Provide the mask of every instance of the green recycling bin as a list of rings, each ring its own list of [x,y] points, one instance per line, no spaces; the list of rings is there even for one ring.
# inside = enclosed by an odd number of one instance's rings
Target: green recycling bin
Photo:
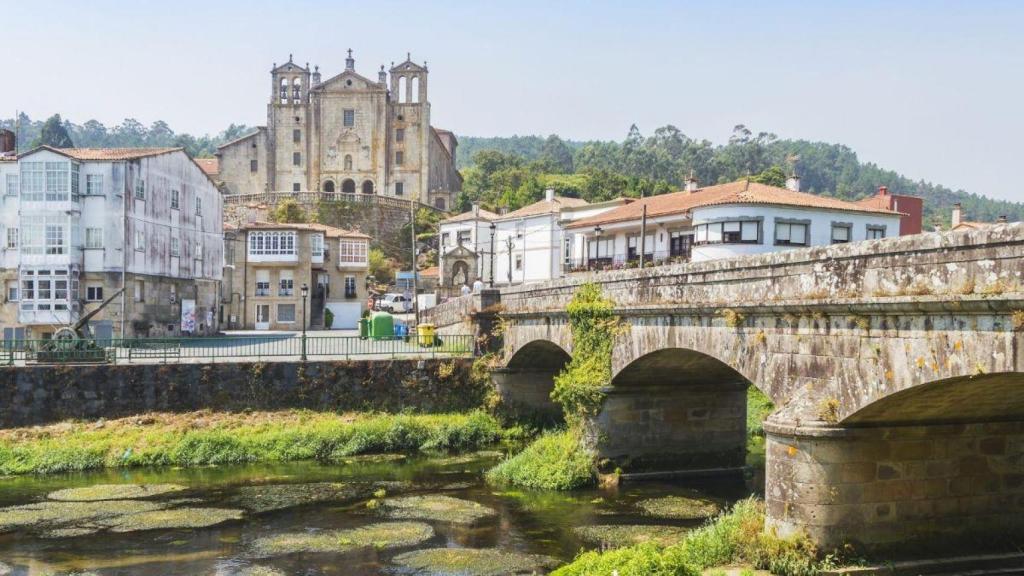
[[[369,334],[369,317],[361,317],[358,322],[359,336],[362,340],[368,338]]]
[[[390,313],[384,312],[377,312],[372,315],[370,319],[369,333],[370,337],[376,340],[390,339],[394,339],[394,322],[393,317]]]

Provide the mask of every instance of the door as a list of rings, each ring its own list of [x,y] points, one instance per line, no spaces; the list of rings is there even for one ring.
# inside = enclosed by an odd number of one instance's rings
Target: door
[[[255,328],[258,330],[269,330],[270,326],[270,304],[256,304],[256,315]]]

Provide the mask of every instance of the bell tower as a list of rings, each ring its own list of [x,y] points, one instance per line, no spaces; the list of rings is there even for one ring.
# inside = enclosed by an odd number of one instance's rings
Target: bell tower
[[[307,167],[309,162],[309,113],[311,72],[309,64],[303,66],[294,62],[290,54],[288,61],[281,65],[274,64],[271,71],[272,91],[268,110],[267,181],[269,190],[279,192],[308,191]]]

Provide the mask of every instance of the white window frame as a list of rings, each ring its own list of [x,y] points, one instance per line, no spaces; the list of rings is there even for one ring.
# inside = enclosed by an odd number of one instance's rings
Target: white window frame
[[[869,240],[876,239],[882,239],[887,237],[887,226],[875,224],[867,224],[865,231],[865,238]]]
[[[339,240],[339,248],[338,261],[339,265],[364,265],[368,264],[368,244],[366,240],[356,239],[343,239]]]
[[[198,217],[202,215],[202,198],[198,196],[195,199],[195,213]]]
[[[46,171],[44,162],[30,162],[26,161],[19,163],[20,172],[21,200],[28,202],[40,202],[44,200],[45,196],[45,189]]]
[[[89,227],[85,229],[85,249],[101,249],[104,247],[103,242],[103,228]]]
[[[774,244],[777,246],[792,246],[805,247],[810,245],[810,223],[804,222],[776,221],[775,225]],[[802,241],[794,240],[796,230],[801,231],[803,237]]]
[[[103,301],[103,285],[92,285],[87,287],[86,292],[86,301],[93,302],[99,302]]]
[[[134,250],[140,252],[145,252],[145,235],[143,230],[136,227],[134,235]]]
[[[15,227],[8,227],[6,230],[5,246],[9,249],[17,249],[19,246],[19,228]]]
[[[713,244],[749,244],[754,245],[761,244],[761,221],[748,219],[731,219],[721,221],[698,224],[694,226],[694,244],[698,245]]]
[[[277,322],[283,324],[291,324],[297,322],[296,305],[293,303],[278,303],[275,311],[277,315]],[[288,309],[289,307],[291,311],[291,319],[282,318],[281,309]]]
[[[175,257],[180,257],[180,239],[173,235],[170,239],[170,243],[169,248],[170,252],[170,256]]]
[[[170,192],[170,209],[175,210],[180,210],[180,191],[176,189],[172,189]]]
[[[267,297],[271,296],[270,285],[270,269],[262,269],[260,270],[256,270],[255,277],[256,275],[255,282],[254,296],[259,297]]]
[[[86,174],[86,195],[91,196],[104,196],[104,179],[102,174]]]
[[[19,194],[19,175],[15,174],[6,174],[5,189],[5,195],[8,196],[17,197]]]
[[[278,297],[287,297],[294,296],[294,278],[293,271],[289,270],[279,270],[278,293]]]
[[[145,200],[145,181],[141,178],[137,180],[134,192],[134,198],[141,200]]]
[[[833,223],[831,229],[830,242],[833,244],[837,244],[848,243],[852,241],[852,225],[844,223]],[[845,234],[845,238],[841,237],[837,238],[837,231],[841,231]]]
[[[249,256],[289,256],[296,255],[296,232],[292,231],[250,231],[248,235],[249,244],[248,249]]]

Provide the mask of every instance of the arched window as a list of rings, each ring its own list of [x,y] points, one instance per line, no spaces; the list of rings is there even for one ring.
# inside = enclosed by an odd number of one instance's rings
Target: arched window
[[[344,170],[349,171],[353,169],[353,163],[352,156],[347,154],[344,158]]]
[[[288,96],[289,82],[287,78],[282,78],[280,82],[280,91],[279,96],[282,104],[287,103]]]
[[[399,77],[398,88],[398,103],[406,103],[407,79],[405,76]]]
[[[367,180],[362,183],[362,194],[374,194],[374,186],[372,181]]]
[[[355,183],[352,179],[347,179],[343,181],[341,189],[343,193],[351,194],[355,194]]]
[[[417,76],[412,79],[412,83],[411,90],[412,91],[411,102],[416,103],[420,102],[420,78]]]
[[[301,99],[301,79],[297,77],[293,81],[293,99],[298,103]]]
[[[335,193],[335,183],[331,180],[326,180],[323,184],[323,192],[328,193]]]
[[[446,209],[446,205],[445,198],[441,197],[436,197],[435,200],[435,207],[441,210],[445,210]]]

